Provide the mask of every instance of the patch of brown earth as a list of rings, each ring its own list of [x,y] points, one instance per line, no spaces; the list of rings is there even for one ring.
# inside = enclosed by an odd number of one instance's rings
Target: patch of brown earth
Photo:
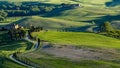
[[[66,46],[54,45],[54,47],[50,47],[44,48],[44,47],[40,50],[41,52],[49,54],[54,56],[55,57],[61,57],[68,58],[74,60],[82,59],[93,60],[110,60],[108,61],[113,60],[120,58],[120,52],[116,51],[118,50],[110,49],[106,49],[92,48],[84,47],[78,48],[74,46]],[[45,43],[44,42],[44,46],[50,45]]]

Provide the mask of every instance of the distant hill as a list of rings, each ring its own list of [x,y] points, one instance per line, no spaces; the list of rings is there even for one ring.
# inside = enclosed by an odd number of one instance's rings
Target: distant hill
[[[111,6],[115,6],[120,5],[120,1],[118,0],[0,0],[1,1],[8,1],[12,2],[10,1],[15,2],[29,1],[38,1],[44,3],[58,4],[65,3],[73,4],[74,3],[79,3],[85,6],[94,6],[92,5],[99,6],[109,6],[107,7]]]
[[[17,2],[26,1],[39,1],[45,3],[51,3],[55,4],[68,3],[80,3],[84,5],[90,6],[91,5],[104,5],[106,3],[112,1],[110,0],[0,0],[1,1],[13,1]]]

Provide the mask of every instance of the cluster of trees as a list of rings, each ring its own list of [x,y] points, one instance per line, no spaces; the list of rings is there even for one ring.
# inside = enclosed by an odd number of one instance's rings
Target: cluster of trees
[[[67,4],[63,4],[65,3],[58,5],[52,4],[48,4],[37,2],[10,2],[4,1],[2,2],[1,0],[0,5],[0,10],[4,10],[8,15],[9,16],[28,16],[40,14],[50,12],[56,9],[64,9],[66,5],[67,6],[69,6],[65,8],[69,8],[70,6],[74,6],[76,5]]]
[[[116,38],[120,38],[120,31],[115,29],[112,27],[110,22],[106,22],[101,26],[101,30],[99,31],[104,32],[105,32],[107,36],[110,36]]]
[[[52,11],[54,8],[55,7],[42,6],[38,7],[40,6],[31,6],[27,9],[23,9],[25,10],[20,9],[12,10],[6,10],[6,11],[8,14],[8,16],[28,16],[40,14]],[[25,7],[25,6],[24,5],[24,7]]]
[[[114,27],[112,27],[110,22],[106,22],[102,24],[104,25],[101,26],[101,32],[107,32],[115,30],[112,28]]]
[[[28,31],[29,38],[35,40],[37,40],[36,37],[32,37],[31,33],[34,32],[38,32],[43,30],[43,27],[37,27],[31,26]]]
[[[23,29],[12,29],[8,31],[9,38],[12,40],[16,40],[24,38],[26,34],[26,31]]]
[[[40,26],[37,27],[31,26],[29,29],[30,32],[38,32],[43,30],[43,27],[38,27]]]
[[[51,5],[45,4],[38,2],[8,2],[4,1],[2,2],[1,0],[0,5],[0,10],[4,10],[7,14],[8,12],[8,16],[24,16],[37,15],[37,14],[49,12],[55,9],[56,8],[58,7],[54,5]]]

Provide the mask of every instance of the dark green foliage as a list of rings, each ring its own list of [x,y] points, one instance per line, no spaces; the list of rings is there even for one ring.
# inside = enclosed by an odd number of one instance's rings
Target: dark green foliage
[[[29,30],[30,29],[29,31],[32,32],[38,32],[43,30],[43,27],[39,27],[38,25],[38,27],[30,26]]]
[[[38,38],[32,36],[31,33],[34,32],[39,32],[43,30],[43,27],[38,27],[30,26],[29,31],[28,29],[28,34],[30,39],[37,40],[39,42],[40,42],[40,39],[36,39]],[[38,44],[39,44],[40,43],[38,43]]]
[[[26,31],[23,29],[11,29],[13,30],[9,30],[8,33],[10,39],[12,40],[16,40],[24,38],[26,34]]]
[[[51,4],[36,2],[11,2],[13,3],[9,2],[1,2],[0,5],[0,10],[3,10],[8,13],[8,16],[28,16],[41,14],[50,12],[57,9],[62,10],[72,9],[73,5],[71,4],[64,4],[66,5],[61,4],[57,5],[55,4]]]
[[[116,38],[120,38],[120,31],[115,29],[112,27],[110,22],[105,22],[101,27],[101,32],[105,32],[106,34],[105,35]]]
[[[8,13],[8,16],[25,16],[36,15],[42,13],[50,12],[51,11],[55,8],[57,8],[57,6],[56,5],[46,4],[38,2],[13,2],[1,1],[0,4],[0,10],[3,10]]]
[[[110,23],[111,22],[105,22],[104,24],[100,26],[101,30],[101,32],[106,32],[113,31],[114,30]]]
[[[55,7],[45,7],[45,12],[49,12],[53,10]]]

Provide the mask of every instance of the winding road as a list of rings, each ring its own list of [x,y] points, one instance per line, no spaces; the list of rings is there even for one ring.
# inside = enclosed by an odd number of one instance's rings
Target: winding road
[[[9,56],[10,59],[21,65],[25,66],[29,68],[36,68],[32,66],[24,63],[18,60],[13,57],[13,54]],[[34,43],[34,50],[36,50],[37,49],[39,45],[38,46],[38,42],[34,41],[29,39],[28,35],[26,35],[25,40],[26,40],[30,42]]]

